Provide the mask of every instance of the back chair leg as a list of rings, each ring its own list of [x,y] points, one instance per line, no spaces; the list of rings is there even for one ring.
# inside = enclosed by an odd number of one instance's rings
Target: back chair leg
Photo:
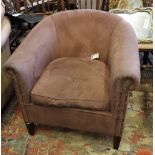
[[[113,143],[113,145],[114,149],[118,150],[120,144],[121,138],[120,136],[114,136]]]
[[[26,122],[26,126],[28,131],[31,136],[33,136],[35,133],[35,127],[34,123],[32,123]]]

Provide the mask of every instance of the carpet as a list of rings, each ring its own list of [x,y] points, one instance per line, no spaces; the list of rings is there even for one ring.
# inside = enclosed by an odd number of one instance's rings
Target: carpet
[[[96,134],[77,131],[69,130],[65,130],[61,128],[55,128],[44,126],[38,126],[36,132],[34,136],[30,136],[27,132],[20,109],[19,105],[16,100],[17,99],[12,100],[8,107],[4,112],[2,116],[1,144],[1,154],[4,155],[152,155],[153,142],[152,119],[152,92],[147,92],[147,101],[146,99],[145,92],[137,91],[133,91],[129,98],[129,103],[126,117],[125,121],[125,125],[123,135],[120,146],[118,151],[113,149],[112,138],[104,136],[100,136]]]

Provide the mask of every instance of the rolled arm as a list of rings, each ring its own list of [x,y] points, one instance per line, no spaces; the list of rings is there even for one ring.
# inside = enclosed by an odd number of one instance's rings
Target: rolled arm
[[[138,86],[140,82],[140,63],[139,58],[138,45],[137,38],[134,32],[134,31],[130,25],[130,24],[123,20],[116,25],[116,26],[113,32],[111,39],[110,53],[109,57],[109,61],[111,72],[111,79],[112,85],[116,80],[117,79],[127,79],[132,81],[133,86]]]
[[[129,88],[132,88],[138,86],[140,82],[140,65],[138,47],[137,39],[133,29],[132,28],[126,21],[122,20],[116,25],[111,38],[110,52],[109,57],[109,62],[111,75],[110,92],[110,99],[111,109],[112,113],[116,116],[116,124],[115,135],[120,136],[121,136],[123,127],[122,127],[125,115],[127,104],[127,100]]]
[[[36,82],[40,76],[47,64],[54,59],[58,57],[58,40],[54,22],[52,19],[52,16],[48,16],[50,17],[47,17],[42,21],[33,29],[16,50],[5,64],[4,67],[5,71],[14,79],[17,93],[19,94],[20,102],[29,102],[30,100],[30,92]]]

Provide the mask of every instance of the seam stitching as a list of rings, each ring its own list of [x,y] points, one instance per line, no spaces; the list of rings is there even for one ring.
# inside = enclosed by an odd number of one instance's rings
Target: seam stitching
[[[104,102],[102,103],[106,102],[104,101],[90,100],[78,99],[64,99],[66,98],[61,99],[49,97],[45,96],[47,97],[33,93],[32,95],[35,95],[37,98],[37,96],[43,98],[47,98],[57,100],[76,100],[74,101],[79,100],[89,102],[89,101],[98,102]]]
[[[55,20],[53,16],[52,14],[50,17],[49,16],[51,23],[53,19],[53,22],[55,26],[56,32],[58,43],[60,43],[60,36],[57,25],[56,24]],[[61,54],[60,53],[60,44],[58,47],[59,58]]]
[[[118,20],[120,21],[117,21],[115,26],[113,27],[110,37],[110,39],[109,50],[111,46],[111,42],[113,34],[118,25],[119,25],[123,22],[125,21],[122,20]],[[111,52],[109,52],[108,57],[109,60],[109,56]]]

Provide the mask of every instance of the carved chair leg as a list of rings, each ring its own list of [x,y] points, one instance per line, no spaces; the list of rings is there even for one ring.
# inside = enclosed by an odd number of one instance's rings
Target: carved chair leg
[[[26,122],[26,126],[29,133],[29,134],[33,136],[35,132],[35,127],[34,123],[30,123]]]
[[[113,145],[114,149],[118,150],[120,144],[121,138],[120,136],[114,136],[113,143]]]

